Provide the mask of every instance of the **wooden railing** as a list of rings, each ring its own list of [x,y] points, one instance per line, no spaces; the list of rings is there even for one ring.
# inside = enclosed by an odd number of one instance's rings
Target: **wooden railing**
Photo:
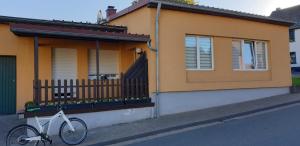
[[[95,80],[42,80],[34,81],[33,85],[34,93],[34,103],[37,105],[47,106],[48,105],[54,105],[70,104],[79,103],[89,103],[106,101],[111,100],[123,101],[126,105],[126,101],[134,99],[149,98],[148,80],[145,80],[145,78],[137,78],[125,79],[122,74],[120,79]]]

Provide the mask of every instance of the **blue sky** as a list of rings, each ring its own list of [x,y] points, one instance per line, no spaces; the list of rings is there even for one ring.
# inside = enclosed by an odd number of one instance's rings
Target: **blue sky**
[[[104,12],[108,5],[112,5],[116,6],[118,10],[122,9],[130,5],[132,0],[0,0],[0,15],[11,16],[23,17],[30,18],[49,19],[68,20],[88,22],[96,22],[96,18],[98,10],[100,9]],[[240,11],[253,13],[263,15],[268,15],[274,10],[279,7],[284,8],[300,4],[300,0],[198,0],[199,4],[221,8],[236,10]]]

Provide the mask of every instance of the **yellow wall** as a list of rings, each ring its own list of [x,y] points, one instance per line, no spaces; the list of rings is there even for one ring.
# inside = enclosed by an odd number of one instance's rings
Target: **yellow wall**
[[[29,101],[33,101],[33,90],[34,68],[34,58],[33,54],[34,48],[33,38],[27,37],[19,37],[13,34],[10,30],[9,25],[4,24],[0,24],[0,56],[5,55],[16,56],[17,62],[17,110],[24,109],[24,104]],[[77,49],[78,59],[77,57],[78,62],[77,63],[78,67],[77,73],[78,79],[87,79],[88,75],[88,48],[96,48],[96,43],[92,41],[69,40],[59,39],[40,38],[39,47],[39,78],[42,80],[52,80],[52,48],[72,48]],[[128,68],[134,61],[134,57],[132,48],[140,45],[139,43],[117,42],[100,42],[100,49],[118,50],[120,53],[119,64],[120,72],[125,72]]]
[[[288,27],[276,25],[231,18],[199,14],[168,10],[163,9],[161,12],[160,23],[160,70],[161,92],[176,91],[211,90],[224,89],[254,88],[269,87],[286,87],[291,85],[290,59],[289,52]],[[263,40],[268,42],[269,62],[269,71],[232,71],[231,45],[232,39],[243,39]],[[185,47],[184,42],[186,34],[203,35],[212,36],[213,40],[214,54],[214,61],[215,69],[212,71],[187,71],[185,68]],[[143,7],[143,8],[112,21],[111,24],[124,25],[128,26],[130,33],[139,33],[150,34],[153,41],[156,9]],[[151,65],[149,77],[154,81],[150,81],[150,86],[155,87],[155,74],[152,73],[155,71],[154,60],[154,53],[152,53],[150,64]],[[153,89],[149,91],[154,91]]]
[[[155,47],[154,28],[155,30],[155,13],[152,9],[142,8],[132,13],[124,16],[110,22],[110,24],[114,25],[118,25],[127,26],[128,28],[128,32],[131,33],[146,34],[150,35],[152,42],[152,46]],[[155,91],[156,86],[156,78],[155,73],[156,75],[155,58],[155,54],[154,52],[149,50],[146,44],[139,44],[138,47],[143,49],[147,53],[148,63],[149,86],[149,89],[150,93]]]
[[[17,68],[17,100],[17,108],[18,110],[23,108],[24,107],[24,103],[29,100],[32,100],[32,95],[33,87],[32,89],[33,77],[33,58],[33,45],[33,39],[25,38],[20,38],[16,37],[13,33],[10,32],[10,29],[8,25],[4,25],[0,24],[0,55],[5,55],[16,56],[17,64],[16,62]],[[18,98],[18,97],[22,96],[22,98]]]

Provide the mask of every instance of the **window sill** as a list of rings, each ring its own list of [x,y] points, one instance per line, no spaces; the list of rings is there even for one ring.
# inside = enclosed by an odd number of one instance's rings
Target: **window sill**
[[[245,72],[266,72],[270,70],[266,69],[235,69],[232,71]]]
[[[186,69],[186,71],[216,71],[213,69]]]

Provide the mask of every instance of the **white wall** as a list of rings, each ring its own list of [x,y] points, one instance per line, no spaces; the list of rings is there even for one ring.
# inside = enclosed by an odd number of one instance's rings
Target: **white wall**
[[[300,29],[296,29],[295,32],[295,42],[291,42],[290,45],[290,52],[296,52],[296,54],[297,64],[292,64],[291,67],[300,67]]]
[[[197,110],[221,106],[231,104],[254,100],[268,97],[277,95],[288,94],[290,89],[287,87],[285,88],[270,88],[248,89],[227,90],[207,91],[183,92],[175,92],[163,93],[159,94],[159,115],[166,115],[179,113]]]
[[[93,129],[99,127],[107,126],[124,123],[127,123],[144,119],[152,118],[153,116],[153,107],[145,107],[147,108],[142,108],[128,109],[120,110],[108,111],[100,112],[86,113],[78,114],[66,115],[70,118],[74,117],[82,119],[87,125],[88,129]],[[59,133],[59,129],[62,123],[62,119],[58,119],[51,125],[50,135],[58,135]],[[37,125],[35,119],[36,118],[28,118],[27,120],[27,124],[35,126],[37,129]]]

